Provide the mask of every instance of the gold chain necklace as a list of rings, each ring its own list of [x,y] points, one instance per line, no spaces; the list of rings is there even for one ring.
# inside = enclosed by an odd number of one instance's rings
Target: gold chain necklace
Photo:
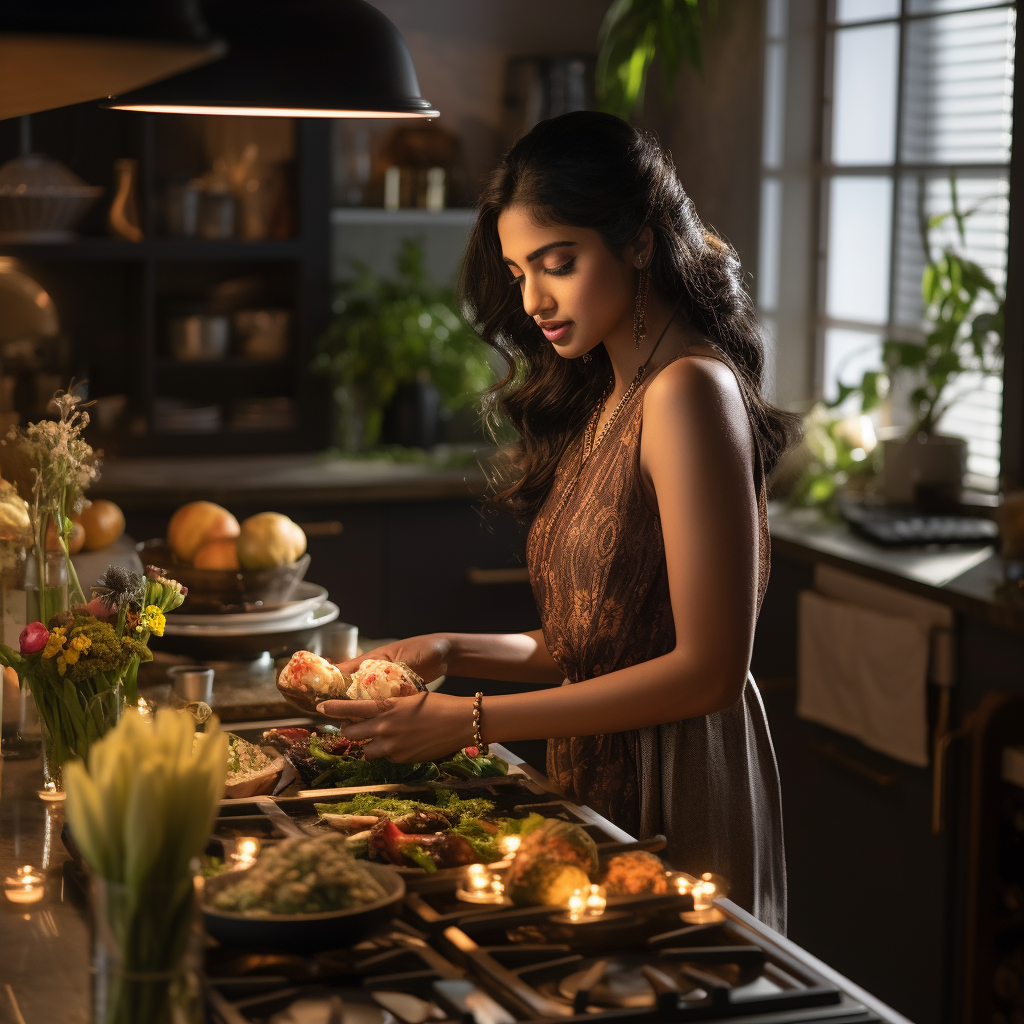
[[[603,439],[617,418],[623,408],[638,388],[645,374],[646,368],[646,363],[639,368],[635,377],[625,392],[598,436],[594,437],[600,415],[612,389],[612,382],[607,386],[591,416],[584,434],[582,462],[585,462],[592,452]]]
[[[683,297],[681,295],[647,358],[639,368],[633,380],[625,392],[597,437],[595,434],[601,413],[613,387],[613,381],[609,381],[596,407],[589,420],[583,436],[583,448],[580,468],[604,438],[622,410],[642,382],[649,364],[677,313]]]

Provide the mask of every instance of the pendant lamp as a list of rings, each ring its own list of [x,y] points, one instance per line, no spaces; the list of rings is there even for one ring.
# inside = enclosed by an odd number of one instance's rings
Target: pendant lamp
[[[438,116],[438,111],[422,98],[411,56],[400,32],[381,12],[362,0],[204,0],[203,14],[212,31],[226,40],[230,49],[226,59],[113,99],[105,105],[115,109],[173,113],[330,118],[398,118]]]
[[[142,86],[211,61],[225,52],[224,45],[213,37],[203,18],[198,0],[106,0],[14,0],[0,4],[0,120],[97,99]]]

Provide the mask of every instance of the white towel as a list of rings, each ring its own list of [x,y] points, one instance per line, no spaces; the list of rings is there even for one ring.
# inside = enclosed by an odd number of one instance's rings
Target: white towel
[[[930,640],[928,628],[917,619],[887,611],[877,611],[805,590],[799,597],[798,715],[859,739],[865,745],[904,762],[921,767],[928,766],[926,695]]]

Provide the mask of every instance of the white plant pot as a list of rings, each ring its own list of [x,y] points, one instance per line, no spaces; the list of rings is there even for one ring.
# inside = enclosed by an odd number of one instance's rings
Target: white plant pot
[[[961,438],[920,433],[908,437],[883,440],[883,490],[885,501],[890,504],[913,504],[917,497],[917,487],[922,485],[941,492],[951,500],[959,499],[966,465],[967,442]]]

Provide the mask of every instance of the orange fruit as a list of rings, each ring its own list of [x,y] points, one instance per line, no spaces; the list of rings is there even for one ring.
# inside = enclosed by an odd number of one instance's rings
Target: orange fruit
[[[69,554],[75,554],[82,550],[86,539],[85,531],[78,514],[73,513],[70,517],[73,525],[68,539]],[[50,551],[60,550],[54,525],[51,519],[47,531],[46,548]]]
[[[195,501],[184,505],[175,512],[168,525],[166,541],[172,552],[181,560],[191,562],[199,548],[211,541],[232,539],[238,536],[240,528],[237,519],[227,510],[215,503],[204,501]]]
[[[119,506],[108,500],[96,499],[81,512],[80,519],[85,531],[84,544],[85,550],[92,551],[109,546],[125,532],[125,517]]]
[[[222,539],[208,542],[199,548],[193,559],[193,565],[200,569],[235,570],[240,569],[235,539]]]

